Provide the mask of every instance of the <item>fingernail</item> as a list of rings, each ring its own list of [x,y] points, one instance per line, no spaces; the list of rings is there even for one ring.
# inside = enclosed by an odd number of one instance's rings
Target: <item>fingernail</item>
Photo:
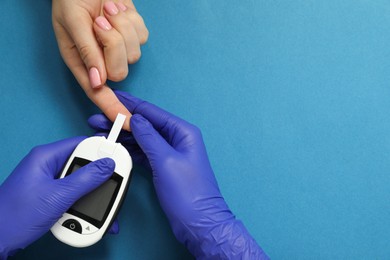
[[[90,83],[92,87],[92,88],[96,88],[102,85],[102,84],[99,72],[96,67],[92,67],[89,71],[89,77]]]
[[[105,17],[101,16],[97,17],[95,21],[100,28],[107,31],[111,29],[112,27],[111,25]]]
[[[118,14],[119,11],[117,7],[114,2],[109,1],[111,2],[106,2],[104,5],[104,10],[110,15],[114,15]]]
[[[117,5],[117,7],[123,11],[126,11],[127,9],[127,8],[123,3],[119,2],[115,5]]]

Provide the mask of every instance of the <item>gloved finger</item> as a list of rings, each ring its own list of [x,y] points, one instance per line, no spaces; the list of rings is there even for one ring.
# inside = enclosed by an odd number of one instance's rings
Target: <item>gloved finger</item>
[[[64,178],[57,180],[59,187],[58,191],[62,197],[66,199],[69,205],[73,205],[77,200],[98,187],[110,178],[115,168],[115,163],[112,159],[108,158],[105,158],[92,162],[88,164],[69,175]]]
[[[90,86],[93,88],[101,87],[105,84],[107,76],[105,67],[104,56],[102,51],[97,41],[92,27],[91,26],[91,19],[90,15],[86,9],[84,14],[80,14],[74,19],[67,19],[64,25],[70,37],[74,42],[78,50],[80,56],[84,63],[89,76]]]
[[[114,235],[118,234],[120,229],[119,228],[119,224],[118,219],[115,219],[108,231],[108,233]]]
[[[151,170],[150,164],[148,159],[146,155],[141,148],[137,143],[131,144],[126,143],[122,143],[124,146],[128,151],[129,152],[134,163],[142,166],[148,170]]]
[[[148,120],[153,126],[156,130],[165,134],[164,131],[169,129],[171,125],[176,125],[176,126],[180,125],[182,127],[189,126],[189,123],[166,111],[152,104],[137,98],[125,92],[115,90],[114,92],[117,96],[121,103],[125,105],[125,106],[131,113],[135,113],[140,114]]]
[[[102,136],[107,138],[108,137],[108,133],[106,132],[97,132],[93,135],[96,136]]]
[[[201,140],[201,132],[195,126],[160,108],[154,105],[134,97],[124,92],[116,91],[115,92],[119,99],[128,109],[134,113],[140,114],[145,117],[162,136],[167,140],[169,144],[177,150],[189,151],[203,143],[195,140]]]
[[[126,78],[128,73],[128,68],[126,46],[124,40],[122,36],[110,23],[104,16],[100,16],[95,19],[93,27],[96,34],[103,48],[105,64],[107,72],[108,79],[115,81],[120,81]]]
[[[87,121],[89,126],[95,130],[98,131],[109,131],[112,127],[113,123],[103,114],[95,114],[90,117],[89,117]]]
[[[174,152],[173,148],[169,145],[166,141],[153,127],[150,122],[145,119],[142,115],[135,114],[130,121],[134,137],[142,150],[146,155],[152,168],[154,164],[164,162],[163,158]]]
[[[133,134],[125,131],[121,131],[120,135],[118,137],[117,142],[122,143],[124,145],[137,145],[137,142]]]
[[[80,142],[87,137],[75,137],[67,139],[48,144],[35,147],[25,159],[30,160],[36,161],[34,165],[38,162],[45,162],[40,164],[39,163],[40,167],[47,167],[48,170],[42,171],[51,176],[48,177],[55,177],[62,169],[64,165],[75,148]]]
[[[114,2],[110,1],[105,3],[103,8],[105,17],[109,20],[112,25],[121,35],[125,43],[127,52],[127,63],[132,64],[138,61],[141,55],[140,44],[137,33],[130,19],[129,15],[131,11],[122,3],[115,4]]]

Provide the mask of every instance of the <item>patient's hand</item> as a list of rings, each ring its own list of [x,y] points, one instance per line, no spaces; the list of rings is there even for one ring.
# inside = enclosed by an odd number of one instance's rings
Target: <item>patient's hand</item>
[[[109,87],[105,84],[107,79],[114,81],[120,81],[126,78],[128,71],[128,65],[137,62],[141,55],[140,45],[144,44],[148,37],[148,31],[141,16],[137,12],[131,0],[124,0],[115,2],[103,0],[53,0],[52,16],[54,29],[62,57],[90,99],[113,121],[118,112],[125,114],[128,120],[131,114],[119,101]],[[124,125],[129,126],[128,122]]]

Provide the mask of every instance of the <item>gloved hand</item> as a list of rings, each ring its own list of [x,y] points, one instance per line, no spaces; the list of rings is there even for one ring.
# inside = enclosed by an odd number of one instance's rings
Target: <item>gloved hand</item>
[[[115,167],[115,163],[112,159],[106,158],[91,163],[81,168],[77,171],[62,179],[55,179],[59,174],[70,155],[78,144],[83,140],[83,136],[60,141],[55,143],[36,147],[25,157],[0,187],[0,259],[5,259],[20,249],[24,248],[47,232],[62,215],[71,206],[81,197],[95,189],[108,179],[112,174]]]
[[[119,139],[129,150],[135,162],[142,163],[152,169],[154,184],[160,204],[167,216],[176,238],[182,243],[186,245],[189,250],[196,258],[203,259],[269,259],[247,231],[242,223],[235,218],[222,196],[210,165],[200,130],[191,124],[151,104],[131,96],[126,93],[117,91],[115,92],[119,99],[133,115],[130,121],[133,137],[129,134],[122,133]],[[108,131],[111,127],[111,123],[104,115],[94,115],[89,120],[89,124],[98,131]]]

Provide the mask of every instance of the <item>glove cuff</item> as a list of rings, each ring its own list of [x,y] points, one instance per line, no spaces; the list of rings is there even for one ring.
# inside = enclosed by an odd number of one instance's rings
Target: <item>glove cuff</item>
[[[7,254],[4,253],[6,252],[0,251],[0,260],[6,260],[7,258]]]
[[[186,241],[185,244],[191,253],[198,259],[265,259],[270,259],[248,232],[242,222],[234,218],[233,220],[221,223],[208,230],[203,230],[196,234],[196,240]]]
[[[20,248],[12,250],[10,250],[6,248],[4,248],[0,243],[0,260],[5,260],[10,256],[12,256],[21,250]]]
[[[8,256],[8,254],[6,250],[1,244],[0,242],[0,260],[6,260]]]

